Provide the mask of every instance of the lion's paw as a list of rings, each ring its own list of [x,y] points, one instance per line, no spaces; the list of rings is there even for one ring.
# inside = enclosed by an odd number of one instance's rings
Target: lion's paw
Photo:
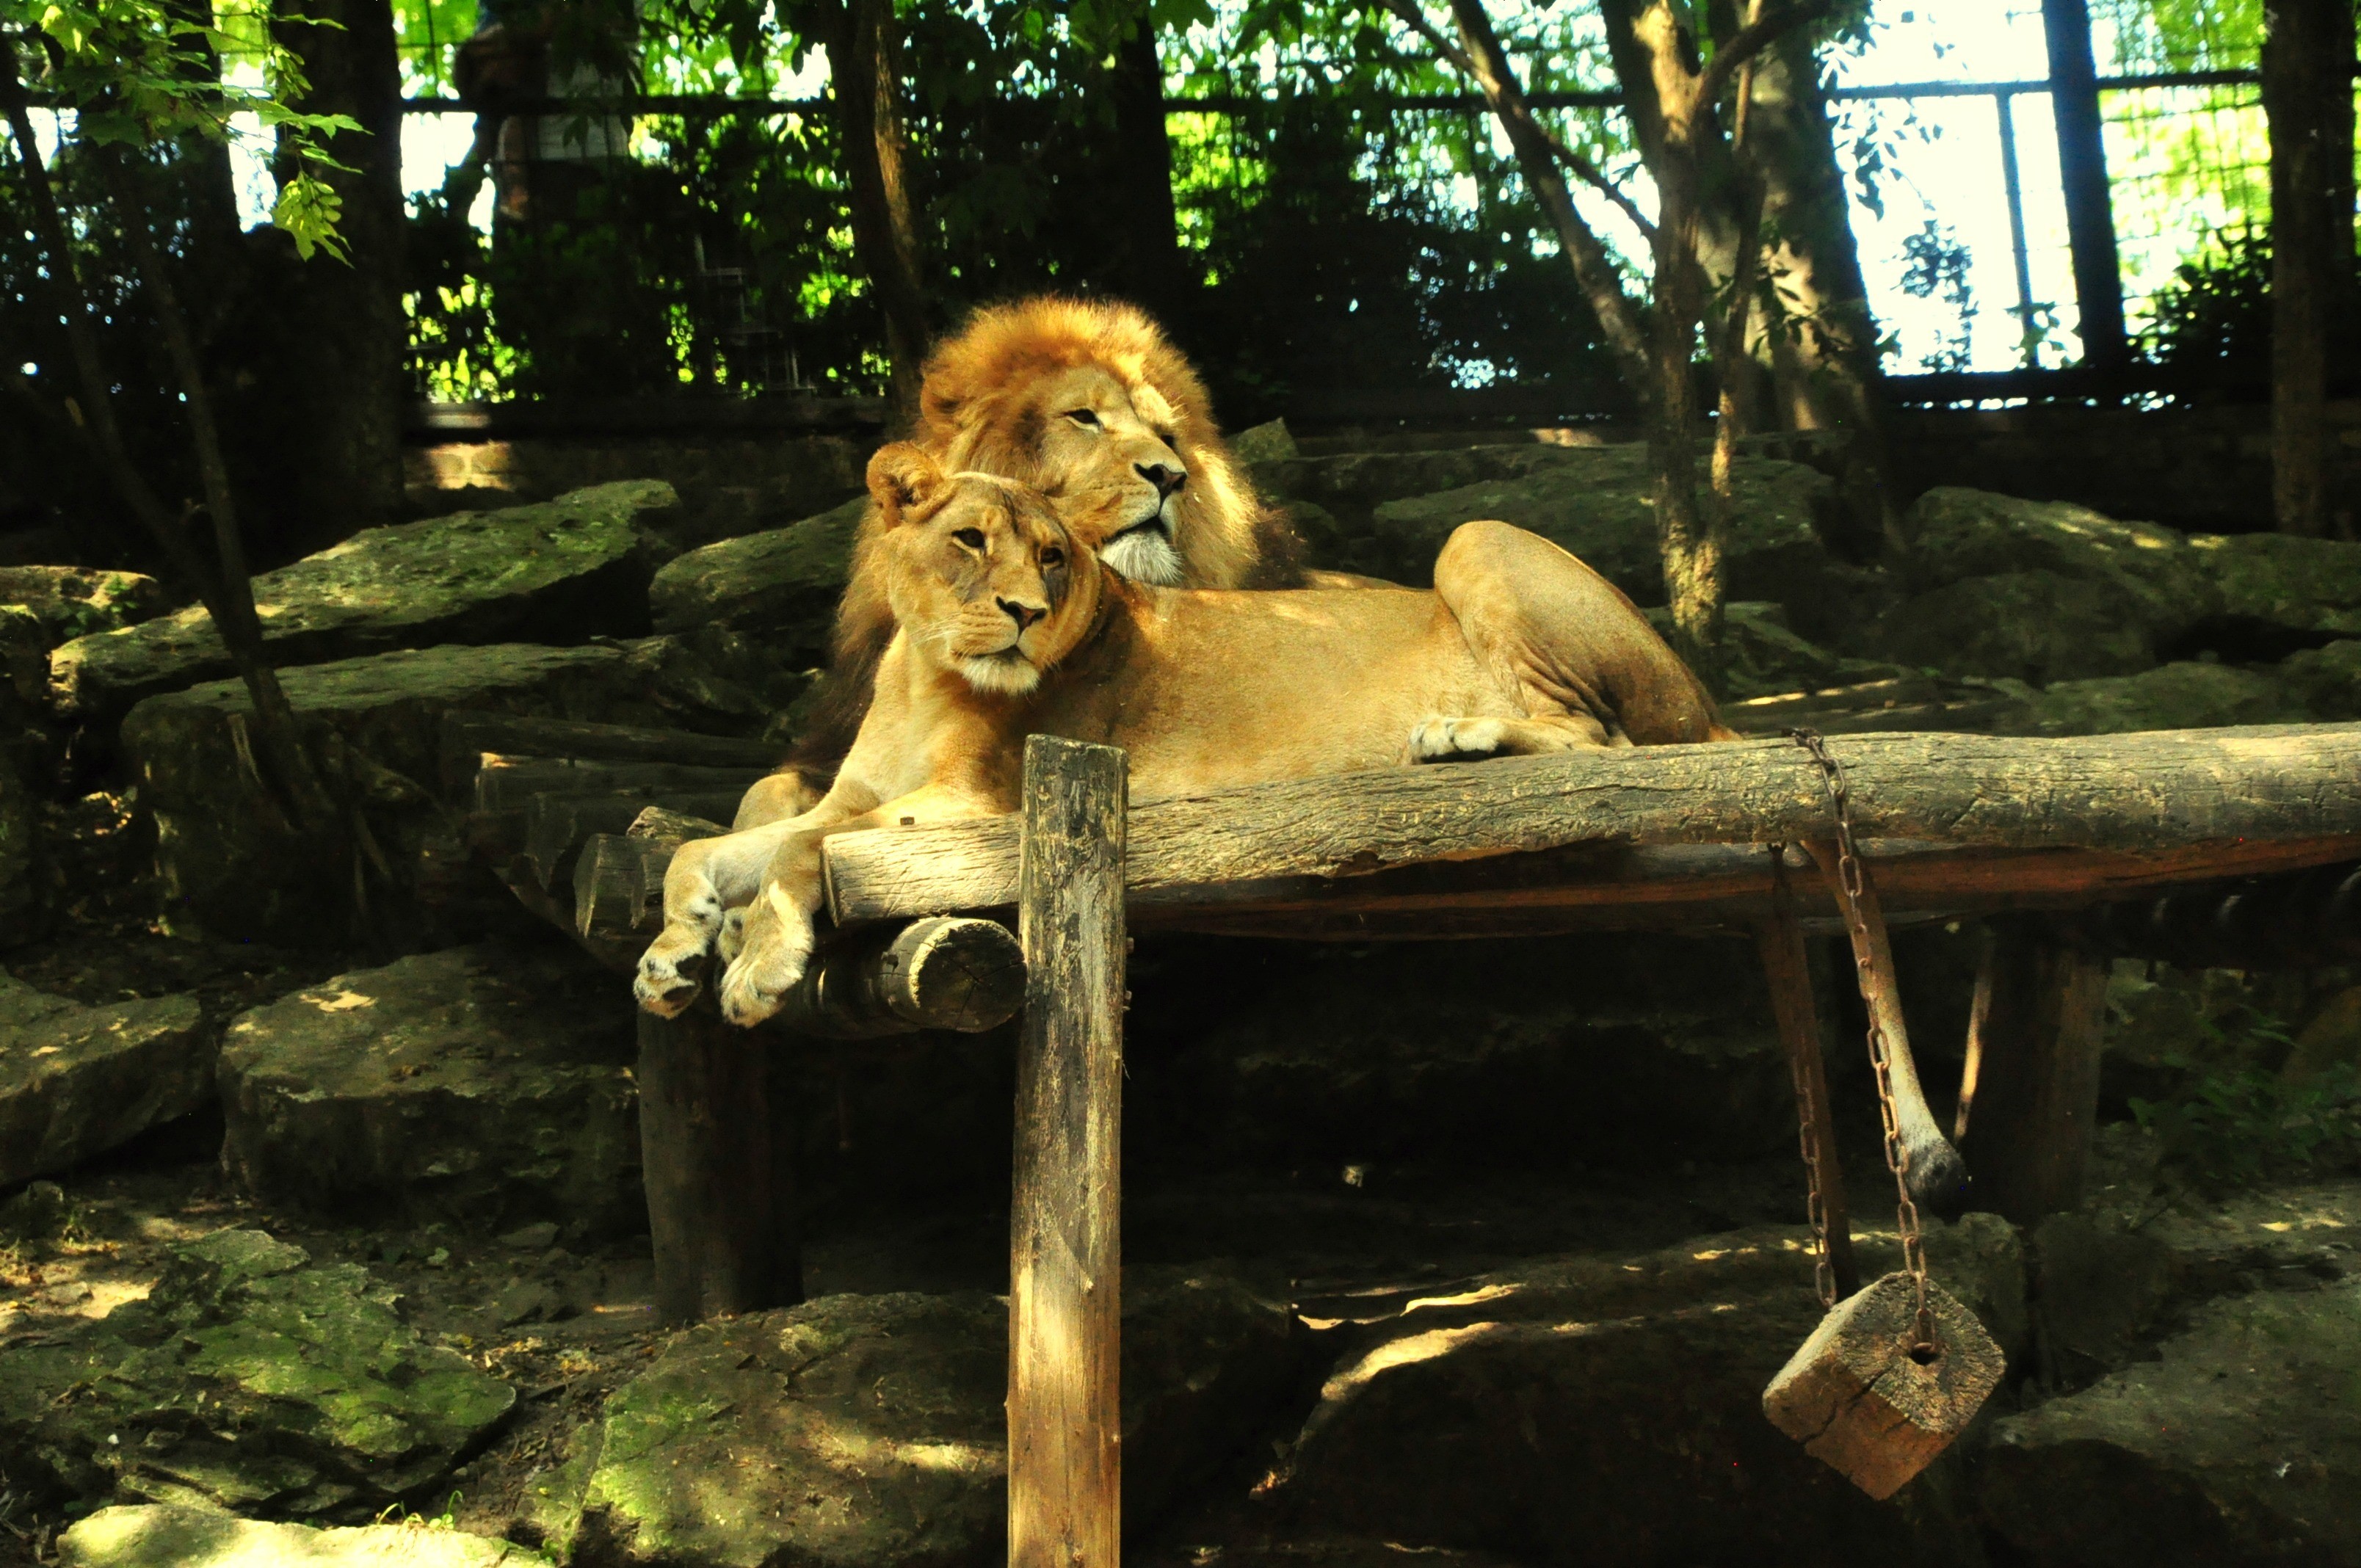
[[[721,962],[726,966],[734,962],[744,948],[747,910],[743,905],[725,912],[714,945]]]
[[[752,944],[730,964],[722,980],[719,992],[720,1011],[728,1023],[749,1028],[776,1014],[785,996],[802,980],[810,953],[807,942],[799,951],[783,940]]]
[[[1413,728],[1409,743],[1413,762],[1435,762],[1488,758],[1499,752],[1505,740],[1505,725],[1499,718],[1437,718],[1425,721]]]
[[[642,955],[634,980],[633,992],[642,1008],[660,1017],[675,1017],[695,1000],[708,964],[709,944],[702,933],[669,925]]]

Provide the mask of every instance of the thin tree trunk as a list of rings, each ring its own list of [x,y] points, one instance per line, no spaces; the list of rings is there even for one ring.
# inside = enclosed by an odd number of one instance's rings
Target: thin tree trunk
[[[1771,363],[1780,421],[1785,428],[1802,431],[1836,430],[1846,433],[1844,488],[1849,509],[1861,531],[1894,554],[1905,548],[1890,469],[1888,415],[1879,379],[1876,321],[1871,313],[1811,35],[1798,30],[1765,49],[1757,64],[1753,101],[1754,170],[1763,182],[1763,227],[1773,237],[1760,261],[1778,303],[1776,315],[1761,321],[1760,344]]]
[[[844,0],[830,43],[834,98],[846,170],[856,258],[878,298],[886,329],[893,402],[904,414],[915,411],[920,377],[931,337],[927,317],[918,230],[909,183],[907,138],[900,104],[892,0]]]
[[[2273,275],[2272,435],[2274,510],[2279,531],[2313,537],[2330,532],[2326,410],[2329,352],[2344,297],[2354,288],[2353,78],[2355,24],[2351,0],[2278,0],[2267,12],[2268,28],[2262,52],[2263,94],[2270,127]]]
[[[306,384],[310,429],[294,433],[307,448],[292,510],[337,535],[395,515],[402,502],[401,427],[410,395],[406,373],[408,326],[403,300],[400,82],[391,0],[279,0],[272,29],[303,60],[310,89],[298,109],[349,115],[364,128],[329,137],[325,151],[350,169],[321,172],[343,199],[339,225],[350,265],[317,254],[302,267],[302,286],[288,308],[299,318],[285,341],[297,345],[301,362],[288,367]]]
[[[1169,318],[1185,307],[1187,284],[1171,185],[1172,163],[1164,102],[1164,78],[1151,16],[1144,5],[1132,33],[1117,49],[1108,82],[1116,146],[1110,163],[1119,187],[1120,207],[1127,214],[1122,229],[1125,252],[1118,259],[1120,285],[1131,297],[1159,317]]]

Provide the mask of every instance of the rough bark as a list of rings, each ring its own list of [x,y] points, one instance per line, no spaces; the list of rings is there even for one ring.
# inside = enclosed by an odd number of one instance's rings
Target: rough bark
[[[886,330],[891,401],[905,417],[915,411],[921,371],[931,340],[925,302],[922,254],[910,179],[907,135],[900,103],[897,50],[892,0],[847,0],[829,15],[833,98],[846,173],[856,258],[876,295]]]
[[[1993,933],[1977,979],[1957,1128],[1976,1179],[1974,1206],[2023,1224],[2079,1206],[2096,1116],[2108,968],[2102,959],[2047,940],[2040,932],[2015,922],[2002,922]]]
[[[1123,291],[1155,315],[1168,320],[1185,311],[1190,290],[1179,241],[1177,214],[1171,188],[1172,162],[1164,104],[1164,79],[1152,21],[1144,8],[1131,34],[1118,46],[1107,82],[1114,123],[1114,148],[1110,164],[1117,184],[1122,254],[1115,258],[1115,280]]]
[[[1387,770],[1315,778],[1145,803],[1133,811],[1127,885],[1134,900],[1211,908],[1225,901],[1317,902],[1316,883],[1345,891],[1383,869],[1594,845],[1610,860],[1626,846],[1795,842],[1826,833],[1828,806],[1816,767],[1790,742],[1764,741],[1563,753],[1459,767]],[[1988,850],[2086,850],[2168,858],[2167,875],[2184,881],[2233,873],[2278,839],[2304,865],[2353,858],[2361,828],[2361,724],[2161,732],[2059,740],[1906,733],[1831,739],[1830,749],[1846,766],[1860,837]],[[1016,897],[1016,826],[1012,817],[840,836],[827,843],[832,912],[846,921],[1006,906]],[[1955,893],[1978,891],[1977,855],[1964,855],[1943,872]],[[1511,880],[1480,894],[1493,905],[1536,894]],[[2034,856],[2015,885],[2042,886],[2044,857]],[[1541,887],[1581,879],[1578,871],[1545,866]],[[1429,869],[1436,878],[1481,874],[1476,865]]]
[[[350,115],[364,129],[327,138],[325,150],[348,170],[320,171],[343,199],[339,225],[350,264],[317,253],[301,268],[302,286],[281,307],[291,319],[284,339],[297,357],[285,370],[305,387],[305,396],[287,402],[309,425],[287,437],[301,444],[307,460],[290,474],[296,489],[290,510],[313,519],[335,519],[340,532],[389,520],[402,503],[401,425],[409,397],[402,243],[404,214],[400,165],[400,84],[391,0],[281,0],[274,8],[273,31],[302,61],[311,84],[299,110]]]
[[[2349,0],[2279,0],[2268,9],[2262,56],[2263,95],[2271,132],[2272,288],[2272,455],[2275,517],[2279,531],[2315,537],[2332,532],[2326,411],[2330,352],[2349,323],[2345,318],[2354,287],[2354,11]]]
[[[1118,749],[1036,736],[1026,746],[1019,926],[1027,971],[1026,1016],[1018,1053],[1010,1266],[1008,1562],[1012,1568],[1115,1568],[1120,1561],[1120,1145],[1126,958],[1125,906],[1126,758]]]

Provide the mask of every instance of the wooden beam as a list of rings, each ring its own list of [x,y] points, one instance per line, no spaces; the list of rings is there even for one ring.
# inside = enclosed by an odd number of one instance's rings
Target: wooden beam
[[[929,916],[897,929],[856,933],[824,948],[783,1002],[772,1025],[788,1032],[834,1039],[872,1038],[932,1029],[975,1033],[996,1027],[1016,1014],[1026,999],[1026,967],[1018,937],[996,921],[961,916]]]
[[[1773,915],[1757,928],[1757,942],[1773,1007],[1797,1099],[1800,1145],[1809,1178],[1817,1188],[1832,1283],[1839,1299],[1860,1288],[1859,1267],[1852,1249],[1846,1182],[1831,1120],[1818,1014],[1814,997],[1806,938],[1791,898],[1774,896]]]
[[[1980,970],[1971,1021],[1968,1062],[1956,1128],[1974,1178],[1969,1206],[2025,1224],[2080,1204],[2095,1120],[2108,972],[2104,960],[2050,940],[2028,923],[1997,923]]]
[[[1113,748],[1036,736],[1026,743],[1019,927],[1027,973],[1027,1013],[1019,1047],[1011,1231],[1008,1547],[1010,1568],[1118,1568],[1120,1541],[1119,1245],[1120,1108],[1126,939],[1124,905],[1126,757]]]
[[[1467,861],[1567,848],[1764,843],[1824,836],[1829,819],[1817,769],[1793,743],[1763,741],[1606,751],[1342,774],[1151,801],[1136,810],[1126,876],[1133,903],[1180,907],[1279,903],[1321,883],[1343,885],[1388,869],[1424,861]],[[1912,733],[1848,737],[1830,742],[1851,779],[1854,820],[1862,838],[1927,841],[1979,850],[2075,848],[2129,856],[2184,854],[2184,874],[2200,878],[2245,853],[2241,841],[2361,838],[2361,724],[2155,732],[2060,740]],[[1016,897],[1018,828],[1011,817],[835,836],[825,846],[831,909],[840,922],[1005,907]]]
[[[668,1325],[796,1304],[802,1297],[793,1157],[770,1102],[769,1055],[708,1011],[695,1008],[672,1020],[639,1014],[638,1088],[643,1180],[649,1208],[658,1315]]]

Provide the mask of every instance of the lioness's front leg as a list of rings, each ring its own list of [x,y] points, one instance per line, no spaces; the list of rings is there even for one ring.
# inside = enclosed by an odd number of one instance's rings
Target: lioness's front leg
[[[694,1000],[729,912],[753,897],[782,841],[804,826],[856,815],[873,797],[833,791],[813,812],[682,846],[674,855],[664,876],[664,927],[642,957],[633,986],[642,1007],[661,1016],[675,1016]]]
[[[822,824],[804,819],[780,842],[746,915],[737,953],[729,964],[719,989],[720,1008],[727,1021],[747,1027],[773,1016],[786,993],[802,979],[814,947],[814,920],[824,900],[823,842],[836,834],[887,826],[944,821],[991,814],[1002,808],[997,804],[939,786],[928,786],[851,818]]]

